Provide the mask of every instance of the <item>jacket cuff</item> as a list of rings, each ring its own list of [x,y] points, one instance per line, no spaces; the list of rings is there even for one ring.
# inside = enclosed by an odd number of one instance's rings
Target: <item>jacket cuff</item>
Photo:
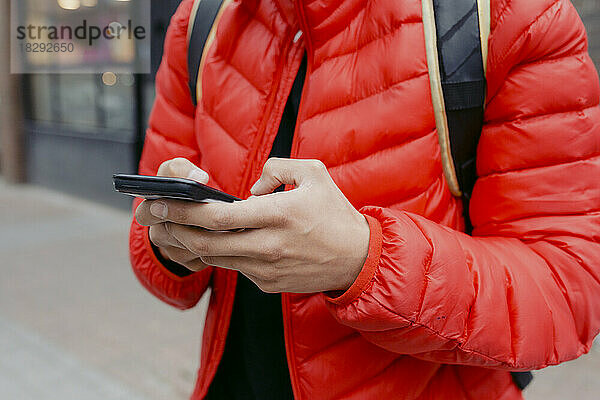
[[[149,238],[149,227],[143,227],[143,231],[142,234],[145,248],[154,265],[163,273],[173,280],[180,282],[185,282],[194,278],[195,272],[192,271],[188,274],[183,276],[173,270],[169,269],[166,263],[161,262],[155,251],[155,249],[151,242]],[[186,268],[182,266],[181,268]]]
[[[382,230],[380,222],[376,219],[368,215],[364,215],[369,225],[370,231],[369,246],[367,258],[359,274],[354,282],[349,289],[337,297],[333,297],[331,293],[325,293],[325,297],[329,302],[343,307],[349,304],[361,295],[371,282],[379,264],[382,247]]]

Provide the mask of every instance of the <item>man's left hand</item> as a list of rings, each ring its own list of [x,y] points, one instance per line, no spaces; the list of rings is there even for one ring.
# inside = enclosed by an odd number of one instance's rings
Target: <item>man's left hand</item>
[[[143,202],[135,215],[139,223],[148,226],[164,223],[169,234],[191,252],[197,254],[205,264],[223,268],[238,270],[254,282],[261,290],[272,293],[281,292],[308,293],[348,289],[359,274],[367,257],[370,233],[367,221],[350,203],[335,184],[321,161],[309,160],[279,159],[273,158],[266,163],[261,177],[251,190],[253,196],[246,200],[234,203],[196,203],[165,199]],[[277,193],[271,193],[282,184],[293,185],[293,190]]]

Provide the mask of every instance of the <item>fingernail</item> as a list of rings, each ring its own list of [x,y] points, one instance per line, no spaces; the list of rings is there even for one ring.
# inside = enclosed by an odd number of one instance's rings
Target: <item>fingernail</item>
[[[188,179],[189,179],[202,183],[207,183],[209,180],[209,174],[204,171],[200,169],[193,169],[188,175]]]
[[[150,207],[150,213],[154,216],[161,219],[165,219],[167,217],[168,213],[168,209],[166,204],[162,202],[154,202]]]

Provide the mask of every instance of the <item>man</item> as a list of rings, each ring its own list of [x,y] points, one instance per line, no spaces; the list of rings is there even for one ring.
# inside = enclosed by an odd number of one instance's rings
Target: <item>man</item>
[[[600,326],[600,120],[598,76],[587,53],[586,31],[569,0],[493,0],[487,71],[488,88],[484,127],[478,150],[478,177],[470,205],[474,236],[465,235],[460,200],[451,195],[444,178],[430,94],[420,0],[377,1],[340,1],[242,0],[225,4],[200,70],[198,107],[193,106],[187,84],[187,32],[193,1],[184,0],[170,25],[163,62],[157,77],[157,95],[139,172],[192,178],[248,200],[232,204],[194,204],[164,200],[136,202],[136,217],[131,230],[131,261],[139,280],[157,297],[180,309],[192,308],[210,285],[212,292],[202,345],[201,365],[193,398],[260,399],[518,399],[522,397],[509,372],[536,369],[578,357],[589,349]],[[274,192],[284,183],[292,191]]]

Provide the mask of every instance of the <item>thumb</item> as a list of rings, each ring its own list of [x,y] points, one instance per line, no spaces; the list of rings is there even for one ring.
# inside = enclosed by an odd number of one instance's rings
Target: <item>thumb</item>
[[[291,159],[271,158],[265,163],[261,177],[250,190],[252,195],[257,196],[271,193],[277,188],[282,185],[292,185],[296,187],[310,179],[316,179],[322,173],[327,171],[322,162],[315,160],[305,160]]]
[[[184,178],[196,181],[203,184],[207,184],[209,180],[209,175],[203,170],[194,165],[192,162],[184,158],[174,158],[176,159],[169,160],[165,162],[159,167],[157,175],[169,177]]]

